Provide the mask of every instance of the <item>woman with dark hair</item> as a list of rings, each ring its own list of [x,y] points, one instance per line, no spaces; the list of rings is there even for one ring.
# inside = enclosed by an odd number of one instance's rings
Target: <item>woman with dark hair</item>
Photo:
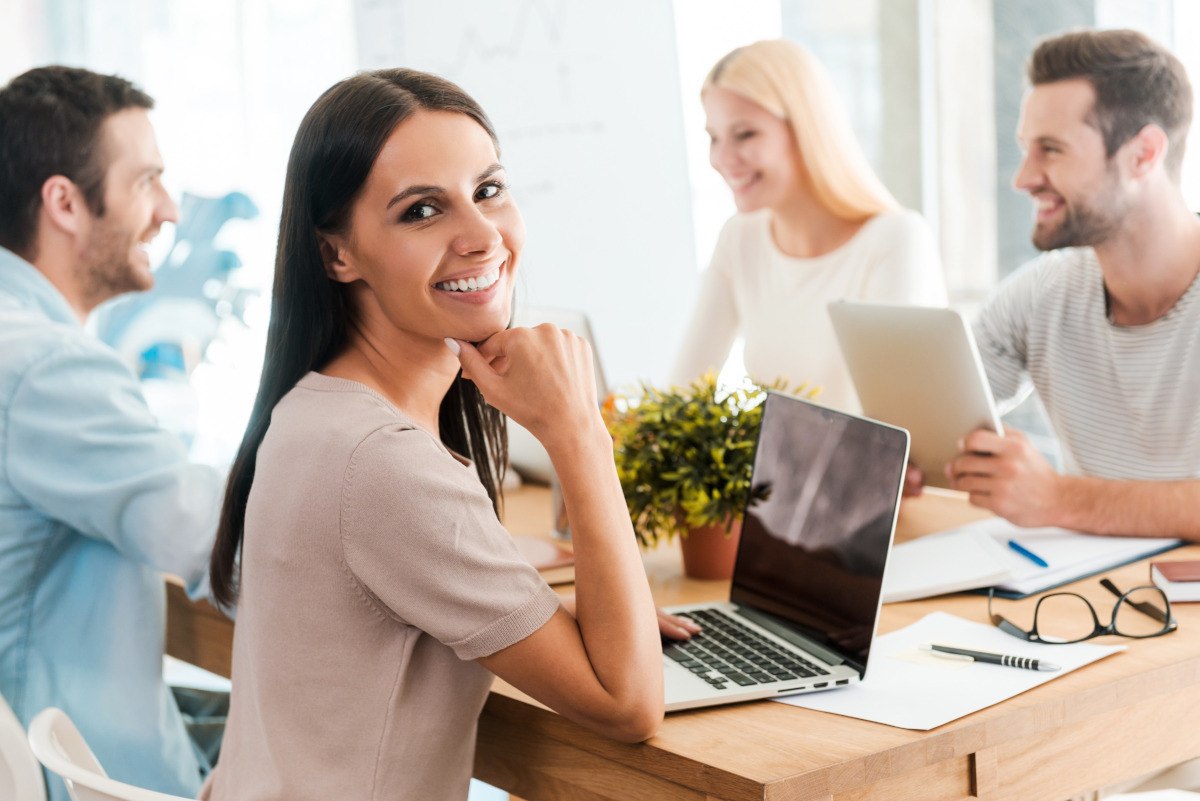
[[[301,122],[287,170],[266,361],[253,415],[230,478],[211,569],[214,595],[238,608],[232,677],[235,688],[221,758],[209,791],[212,799],[465,798],[472,765],[476,720],[495,674],[580,724],[627,742],[652,736],[662,717],[661,656],[655,613],[599,412],[587,343],[553,327],[507,330],[511,294],[526,231],[506,186],[494,132],[484,112],[454,84],[419,72],[396,69],[360,74],[328,89]],[[567,608],[521,555],[497,518],[500,472],[505,462],[504,413],[539,437],[552,459],[572,516],[578,609]]]

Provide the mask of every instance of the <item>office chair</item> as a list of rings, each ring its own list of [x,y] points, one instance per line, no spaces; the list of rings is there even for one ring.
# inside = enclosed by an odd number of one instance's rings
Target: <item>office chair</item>
[[[41,767],[29,747],[23,727],[4,699],[0,696],[0,799],[12,799],[16,801],[46,801],[46,790]]]
[[[62,778],[73,801],[189,801],[185,798],[136,787],[109,778],[69,717],[59,708],[47,708],[38,714],[30,724],[28,738],[33,753],[45,768]]]

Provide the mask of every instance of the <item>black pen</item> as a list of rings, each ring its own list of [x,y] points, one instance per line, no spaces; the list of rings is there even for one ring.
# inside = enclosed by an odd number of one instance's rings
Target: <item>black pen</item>
[[[946,654],[981,662],[1011,667],[1041,671],[1060,671],[1060,666],[1042,660],[1024,657],[984,652],[933,644],[921,645],[922,650],[928,650],[940,654]]]

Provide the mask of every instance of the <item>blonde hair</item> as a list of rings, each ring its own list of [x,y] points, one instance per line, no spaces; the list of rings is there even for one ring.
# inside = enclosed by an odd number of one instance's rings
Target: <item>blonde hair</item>
[[[871,169],[838,102],[828,75],[817,59],[799,44],[782,39],[761,41],[734,50],[717,62],[704,81],[701,94],[714,86],[732,91],[761,106],[787,122],[792,130],[801,165],[816,199],[835,216],[850,220],[861,220],[898,208],[899,204]]]

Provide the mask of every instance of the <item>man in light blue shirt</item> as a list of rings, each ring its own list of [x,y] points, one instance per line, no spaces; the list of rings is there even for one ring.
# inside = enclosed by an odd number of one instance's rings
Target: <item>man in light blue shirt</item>
[[[221,493],[221,478],[211,468],[188,463],[183,443],[157,425],[133,374],[117,354],[82,329],[88,314],[102,302],[123,292],[149,289],[154,283],[145,246],[178,211],[161,184],[162,161],[147,113],[154,101],[123,79],[63,67],[31,69],[0,90],[0,692],[25,726],[45,706],[65,709],[112,778],[167,793],[194,797],[200,785],[199,766],[175,702],[162,677],[165,624],[164,572],[181,576],[193,593],[204,585]],[[51,799],[66,801],[65,786],[56,778],[48,782]]]

